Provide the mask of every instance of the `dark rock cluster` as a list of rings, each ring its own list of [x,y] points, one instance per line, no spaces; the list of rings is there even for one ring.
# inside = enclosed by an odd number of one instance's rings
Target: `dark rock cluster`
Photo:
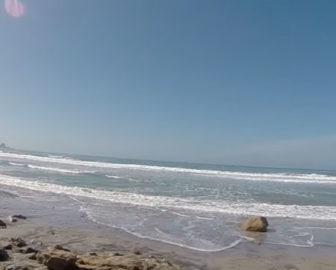
[[[22,238],[11,238],[0,243],[0,270],[44,270],[48,269],[53,270],[122,270],[180,270],[180,267],[171,263],[164,259],[151,256],[145,256],[138,250],[123,254],[121,253],[97,253],[77,254],[59,245],[38,249],[28,245]],[[16,222],[20,219],[26,219],[26,217],[19,215],[14,215],[9,217],[10,222]],[[6,228],[6,223],[0,220],[0,228]],[[32,240],[31,243],[36,243],[39,241]]]

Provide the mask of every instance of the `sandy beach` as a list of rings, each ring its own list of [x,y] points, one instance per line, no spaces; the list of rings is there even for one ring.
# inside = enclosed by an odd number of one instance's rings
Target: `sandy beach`
[[[164,198],[159,196],[139,196],[133,193],[104,192],[99,198],[91,198],[98,190],[79,185],[98,177],[94,185],[104,183],[109,187],[110,183],[118,185],[127,181],[105,177],[106,172],[102,175],[79,175],[41,173],[40,168],[47,169],[40,166],[38,170],[30,169],[30,164],[9,163],[5,161],[2,166],[10,173],[18,173],[18,178],[2,175],[3,185],[0,189],[0,219],[6,223],[6,228],[0,229],[0,251],[9,254],[0,260],[0,270],[18,269],[46,269],[47,259],[62,253],[74,263],[73,267],[48,267],[53,270],[72,269],[92,270],[125,269],[161,269],[170,270],[181,269],[192,270],[196,269],[223,270],[229,269],[246,270],[336,270],[334,236],[335,224],[327,220],[307,221],[293,218],[268,216],[269,227],[267,231],[262,233],[244,232],[240,227],[240,223],[252,215],[253,207],[248,205],[246,214],[211,216],[211,212],[206,212],[207,208],[197,209],[192,212],[181,211],[175,204],[156,206],[157,199]],[[174,235],[180,230],[182,236],[191,238],[196,243],[195,248],[182,245]],[[324,218],[333,213],[332,208],[325,206],[323,212],[317,212],[320,208],[308,209],[310,215]],[[201,238],[207,231],[211,232],[210,240],[221,248],[216,251],[197,249],[198,246],[212,247],[205,238]],[[54,179],[54,183],[63,179],[68,183],[74,181],[74,186],[37,182],[41,179]],[[22,215],[27,218],[12,222],[9,217],[15,215]],[[164,203],[179,202],[179,197],[165,198]],[[150,237],[152,229],[161,234],[161,238]],[[220,210],[228,207],[223,202],[221,206],[211,203]],[[259,203],[258,208],[262,214],[263,207],[273,206]],[[290,206],[282,205],[281,210],[286,214]],[[169,237],[162,232],[158,228],[165,228],[170,233]],[[144,171],[134,171],[133,180]],[[192,206],[199,206],[204,201],[193,201]],[[25,242],[24,248],[16,246],[21,240]],[[202,234],[197,234],[200,223],[203,227]],[[184,220],[195,217],[196,223]],[[50,164],[48,169],[61,169]],[[91,261],[99,263],[98,265],[88,265]],[[211,227],[215,221],[221,226]],[[32,181],[24,180],[31,174]],[[145,226],[144,234],[138,233]],[[169,179],[177,179],[175,174]],[[302,177],[296,175],[284,177]],[[291,210],[306,209],[300,207]],[[205,185],[212,183],[206,180]],[[196,180],[193,175],[192,184]],[[217,189],[220,182],[213,188]],[[148,203],[143,206],[143,200]],[[132,200],[138,200],[135,204]]]
[[[142,239],[127,233],[119,229],[115,229],[96,224],[87,220],[84,216],[66,213],[52,215],[48,217],[39,215],[36,211],[33,216],[32,212],[26,214],[26,220],[19,220],[13,223],[8,220],[8,216],[12,214],[25,214],[21,212],[25,206],[13,200],[3,196],[0,202],[0,219],[7,223],[7,228],[1,229],[0,234],[1,246],[5,246],[12,238],[22,238],[28,246],[40,251],[58,244],[76,254],[84,254],[90,252],[128,255],[133,254],[142,254],[133,256],[140,256],[144,258],[157,258],[171,263],[184,269],[211,269],[272,270],[336,270],[336,260],[334,256],[334,248],[323,247],[305,248],[299,248],[275,245],[263,244],[261,239],[260,244],[252,243],[245,243],[221,252],[201,252],[147,239]],[[23,269],[21,268],[9,268],[15,265],[29,265],[33,261],[26,256],[9,252],[9,261],[0,262],[1,267],[10,266],[2,269]],[[36,265],[32,268],[26,269],[35,269]]]

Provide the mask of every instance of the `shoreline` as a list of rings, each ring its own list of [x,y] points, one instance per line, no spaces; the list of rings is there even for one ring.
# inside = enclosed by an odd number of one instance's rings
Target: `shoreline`
[[[2,229],[0,239],[2,242],[11,238],[21,237],[28,243],[44,243],[39,248],[51,246],[60,245],[73,251],[79,254],[91,252],[113,252],[130,253],[134,250],[138,250],[145,256],[163,258],[175,264],[179,265],[183,269],[238,269],[245,270],[249,269],[253,270],[262,269],[289,269],[310,270],[323,269],[327,270],[335,269],[336,263],[334,256],[334,249],[326,247],[308,248],[280,247],[268,244],[264,245],[258,245],[254,243],[245,243],[243,246],[220,252],[199,252],[183,248],[152,240],[142,239],[138,238],[120,230],[109,230],[104,232],[104,227],[102,231],[82,230],[69,227],[63,228],[37,224],[28,220],[10,224],[9,222],[7,229]]]
[[[222,270],[231,269],[252,270],[263,269],[267,270],[271,269],[298,270],[331,270],[336,268],[336,260],[334,257],[335,248],[331,247],[324,247],[302,248],[267,244],[245,243],[224,251],[212,252],[197,251],[154,240],[139,238],[120,229],[114,229],[106,226],[95,224],[82,224],[85,226],[67,225],[49,225],[38,222],[38,218],[27,216],[27,220],[20,220],[14,223],[9,223],[1,210],[0,218],[6,222],[9,227],[0,230],[0,241],[3,242],[11,238],[15,238],[19,237],[23,239],[28,243],[44,243],[38,248],[45,248],[51,246],[60,245],[73,251],[79,254],[91,252],[113,252],[130,253],[134,250],[138,250],[145,256],[163,258],[174,264],[179,265],[183,269],[191,270],[198,269],[210,270],[215,269]]]

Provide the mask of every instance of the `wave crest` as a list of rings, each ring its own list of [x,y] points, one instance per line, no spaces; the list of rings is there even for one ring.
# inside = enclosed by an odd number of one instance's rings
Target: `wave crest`
[[[89,171],[73,170],[63,169],[61,168],[47,167],[32,165],[28,164],[30,165],[27,165],[28,168],[33,169],[49,171],[57,172],[62,173],[77,174],[94,173],[96,172],[94,171]]]
[[[299,183],[322,184],[336,184],[336,176],[332,176],[321,174],[303,174],[267,173],[236,172],[231,171],[209,170],[174,167],[167,167],[150,165],[128,164],[111,163],[94,161],[86,161],[64,158],[45,157],[30,155],[0,152],[0,157],[22,160],[28,160],[51,163],[89,167],[108,169],[124,169],[148,171],[183,173],[187,174],[210,177],[217,177],[225,179],[231,179],[255,181],[267,181],[289,183]]]
[[[305,219],[326,220],[336,220],[336,206],[289,205],[239,202],[199,200],[190,198],[185,198],[162,196],[156,196],[125,192],[109,191],[85,188],[65,186],[42,182],[25,180],[20,178],[4,175],[0,175],[1,184],[11,186],[28,189],[41,192],[51,192],[56,194],[72,196],[108,201],[113,203],[133,205],[147,207],[164,208],[190,210],[198,212],[211,212],[238,215],[259,215],[271,217],[281,217]]]

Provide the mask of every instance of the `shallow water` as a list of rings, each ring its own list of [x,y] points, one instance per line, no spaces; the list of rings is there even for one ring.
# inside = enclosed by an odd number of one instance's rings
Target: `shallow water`
[[[320,171],[245,167],[125,160],[106,158],[65,155],[63,156],[31,152],[9,151],[1,151],[0,156],[0,187],[4,194],[14,194],[30,201],[59,209],[63,204],[87,215],[92,221],[109,226],[120,228],[137,236],[154,239],[199,250],[210,251],[230,248],[249,239],[249,235],[242,235],[239,229],[239,224],[243,218],[249,215],[263,215],[269,218],[271,226],[270,231],[261,241],[274,244],[307,247],[319,245],[336,246],[336,173],[332,171]]]

